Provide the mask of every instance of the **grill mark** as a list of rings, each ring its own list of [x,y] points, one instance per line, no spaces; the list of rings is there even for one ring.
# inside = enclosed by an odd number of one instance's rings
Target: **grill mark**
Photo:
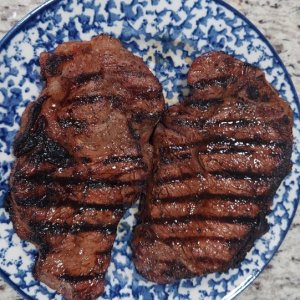
[[[185,105],[205,110],[211,107],[220,105],[221,104],[225,102],[222,99],[218,98],[213,98],[211,99],[190,99],[185,102]]]
[[[159,240],[169,244],[176,244],[180,243],[180,244],[184,243],[195,242],[200,240],[204,241],[208,240],[212,241],[216,241],[221,243],[226,244],[231,247],[237,246],[244,242],[244,240],[242,237],[241,239],[237,238],[228,239],[221,237],[215,237],[217,236],[208,237],[200,236],[196,237],[192,236],[190,237],[181,236],[177,237],[173,237],[163,238],[159,238]]]
[[[79,75],[74,78],[74,81],[76,85],[82,85],[90,81],[100,81],[98,80],[102,79],[102,75],[98,72],[93,72],[91,73],[83,73]]]
[[[105,97],[100,95],[86,95],[84,96],[78,96],[72,99],[70,99],[66,102],[73,103],[74,103],[78,105],[90,104],[102,101],[106,98]]]
[[[188,150],[195,147],[202,145],[205,142],[201,140],[202,141],[196,141],[189,143],[185,144],[181,144],[177,145],[177,144],[166,146],[161,147],[160,146],[159,151],[162,155],[162,153],[176,152],[179,151]]]
[[[79,120],[68,118],[62,118],[58,119],[58,122],[61,127],[66,128],[71,127],[75,127],[77,129],[85,129],[87,126],[87,122],[85,121]]]
[[[45,196],[41,198],[37,197],[25,198],[16,198],[15,201],[19,206],[31,207],[31,206],[39,208],[43,208],[54,207],[58,208],[61,207],[70,207],[76,209],[93,209],[99,211],[113,211],[117,213],[121,213],[131,205],[131,202],[127,203],[117,204],[95,204],[83,202],[79,202],[74,200],[67,200],[59,201],[61,200],[50,199]]]
[[[261,173],[259,174],[248,172],[240,172],[237,170],[233,170],[235,171],[227,170],[229,171],[217,172],[211,172],[208,174],[215,177],[218,179],[230,179],[230,178],[234,179],[251,180],[255,181],[262,180],[268,181],[272,178],[274,178],[278,177],[278,174],[265,174]],[[155,182],[156,185],[159,186],[166,184],[174,183],[179,182],[190,179],[199,178],[203,178],[203,174],[201,173],[185,173],[178,177],[168,177],[158,178]]]
[[[150,101],[154,104],[161,101],[161,93],[162,93],[161,89],[156,89],[151,90],[139,89],[136,87],[129,87],[128,90],[130,94],[132,99],[134,99],[147,102]]]
[[[248,68],[260,71],[260,69],[258,67],[247,62],[242,62],[242,67],[247,68]],[[263,79],[265,78],[264,75],[260,75],[260,76],[256,78],[258,79]]]
[[[243,127],[259,125],[267,125],[267,123],[262,123],[261,121],[249,120],[244,119],[240,119],[238,120],[223,120],[212,122],[207,122],[208,125],[219,126],[219,127],[224,126],[233,126],[231,125],[238,127]]]
[[[161,97],[162,91],[161,89],[156,89],[158,90],[153,90],[145,92],[146,91],[137,91],[133,90],[133,94],[135,98],[136,99],[144,101],[151,101],[153,105],[154,104],[161,101]]]
[[[267,202],[271,197],[262,196],[250,197],[244,197],[246,196],[241,197],[229,195],[219,194],[201,193],[199,194],[192,194],[184,196],[173,197],[163,198],[154,199],[154,203],[171,203],[175,202],[180,203],[191,202],[197,202],[207,200],[224,200],[233,202],[238,201],[245,202],[255,202],[253,203],[262,202]]]
[[[112,103],[113,108],[116,108],[120,106],[122,102],[122,99],[118,96],[114,95],[110,96],[96,95],[86,95],[82,96],[78,96],[74,98],[66,100],[66,104],[74,103],[76,105],[80,105],[91,104],[102,101],[107,100]]]
[[[257,147],[255,146],[262,147],[262,148],[275,150],[275,148],[279,148],[280,150],[285,149],[287,145],[285,141],[280,141],[264,142],[263,140],[259,139],[255,138],[257,139],[244,139],[244,140],[226,139],[220,140],[216,139],[211,141],[206,145],[210,147],[215,146],[224,146],[233,148],[236,147]]]
[[[91,188],[100,188],[111,187],[111,188],[115,187],[134,186],[144,186],[146,182],[145,180],[138,180],[125,182],[121,181],[114,180],[116,181],[92,181],[88,183],[88,186]]]
[[[252,150],[246,150],[230,147],[228,148],[209,148],[205,150],[200,149],[198,152],[199,155],[219,154],[237,154],[250,155],[255,152]]]
[[[162,164],[171,164],[179,160],[188,160],[192,158],[192,157],[191,153],[182,153],[184,154],[180,154],[176,156],[170,157],[165,156],[161,155],[160,158],[161,165]]]
[[[272,120],[268,121],[260,120],[250,120],[246,119],[230,120],[207,121],[207,125],[226,126],[235,126],[239,128],[250,126],[261,126],[265,127],[269,126],[271,127],[278,128],[278,126],[282,124],[286,124],[286,122],[289,122],[289,118],[285,115],[285,116],[276,121]]]
[[[51,75],[49,76],[55,76],[60,74],[59,69],[60,64],[66,61],[69,61],[73,59],[73,55],[69,55],[61,54],[62,55],[55,54],[51,54],[47,60],[45,64],[45,71]]]
[[[254,218],[243,216],[238,217],[224,216],[212,216],[200,214],[196,214],[194,215],[190,215],[177,217],[149,219],[146,220],[146,224],[170,224],[187,223],[194,220],[209,221],[214,221],[218,223],[241,224],[246,225],[256,225],[258,222],[258,218]]]
[[[96,273],[98,274],[85,275],[77,276],[65,274],[65,275],[60,276],[60,279],[66,281],[74,283],[78,282],[94,280],[94,279],[103,280],[104,278],[104,273]]]
[[[30,221],[29,224],[33,231],[38,233],[39,234],[62,234],[69,233],[73,234],[81,232],[86,232],[95,231],[102,232],[109,235],[117,233],[116,232],[117,228],[117,224],[108,225],[83,223],[70,225],[66,223],[58,223],[44,222],[40,223],[32,221]]]
[[[65,177],[53,178],[48,174],[41,173],[37,173],[31,176],[26,176],[21,173],[15,174],[16,178],[22,181],[27,181],[46,184],[53,183],[58,183],[62,185],[76,185],[84,183],[86,187],[93,188],[112,188],[116,187],[135,186],[142,186],[145,184],[145,180],[134,180],[130,181],[112,180],[89,180],[85,182],[80,178],[73,178]]]
[[[49,97],[48,95],[47,95],[39,97],[37,100],[36,99],[30,110],[28,118],[28,123],[23,133],[18,136],[15,140],[13,146],[15,156],[19,157],[20,156],[25,154],[31,150],[36,144],[37,140],[33,137],[30,134],[39,115],[43,104]]]
[[[238,128],[248,127],[255,126],[259,126],[261,125],[265,127],[270,126],[278,127],[278,121],[274,122],[275,121],[266,122],[251,120],[244,119],[234,120],[220,120],[216,121],[208,119],[195,119],[191,120],[187,119],[176,119],[172,121],[177,125],[182,126],[194,128],[200,128],[207,129],[211,126],[216,126],[220,127],[225,126],[234,126]]]
[[[287,143],[284,141],[278,141],[264,142],[263,140],[259,139],[248,139],[240,140],[222,138],[224,139],[220,140],[220,138],[212,138],[214,139],[195,141],[190,143],[160,147],[159,151],[161,152],[159,153],[170,152],[175,152],[185,150],[189,150],[189,149],[203,145],[203,144],[208,145],[213,142],[216,145],[235,147],[241,146],[246,147],[260,146],[267,149],[279,147],[278,148],[284,149],[287,147]]]
[[[132,123],[133,122],[128,122],[127,125],[128,125],[128,129],[130,134],[134,140],[139,141],[140,139],[140,135],[138,131],[133,128]]]
[[[103,164],[105,165],[114,164],[112,163],[129,162],[138,162],[142,163],[142,157],[140,156],[132,156],[129,155],[125,156],[112,156],[104,160],[103,159]]]
[[[161,119],[162,115],[163,114],[158,112],[154,113],[138,112],[137,112],[132,115],[132,120],[137,123],[140,123],[146,119],[147,120],[156,121],[160,119]]]
[[[260,97],[260,93],[258,87],[255,85],[248,85],[246,88],[246,92],[248,97],[249,97],[250,100],[256,100]]]
[[[180,175],[182,176],[176,177],[166,177],[157,179],[155,182],[156,185],[159,186],[166,184],[178,182],[199,177],[199,178],[204,176],[200,173],[191,174],[189,173],[184,173]]]
[[[51,245],[45,241],[44,241],[42,237],[40,236],[35,232],[31,232],[31,235],[28,240],[29,241],[36,245],[38,245],[39,249],[39,255],[40,259],[45,259],[48,253],[53,249]]]
[[[195,119],[191,120],[187,119],[176,119],[172,121],[177,125],[186,127],[195,128],[201,128],[206,124],[207,120],[199,119]]]
[[[43,141],[41,145],[42,147],[33,153],[31,157],[30,158],[30,162],[33,164],[39,164],[44,162],[48,162],[54,164],[58,166],[65,167],[71,164],[73,159],[72,158],[71,154],[65,149],[66,148],[56,141],[46,136],[44,136]]]
[[[237,80],[237,77],[233,76],[220,76],[220,77],[205,79],[200,80],[193,84],[192,86],[193,88],[202,90],[208,86],[219,86],[224,88],[226,87]]]

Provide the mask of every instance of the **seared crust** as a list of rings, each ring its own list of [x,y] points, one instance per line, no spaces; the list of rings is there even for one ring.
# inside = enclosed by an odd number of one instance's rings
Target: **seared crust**
[[[194,61],[188,74],[188,83],[191,88],[191,96],[182,103],[171,107],[155,130],[153,137],[154,151],[154,171],[141,207],[140,224],[135,228],[132,244],[135,267],[145,278],[158,283],[171,283],[181,278],[193,277],[216,271],[224,271],[239,264],[253,245],[255,239],[263,234],[268,228],[266,219],[275,193],[280,183],[291,169],[292,133],[293,118],[291,109],[266,80],[262,71],[221,52],[212,52],[199,57]]]
[[[17,158],[10,179],[10,209],[15,229],[21,238],[31,241],[38,247],[40,254],[35,267],[35,277],[63,294],[66,299],[94,299],[104,291],[104,276],[110,262],[110,253],[115,237],[118,223],[128,206],[138,199],[151,169],[152,150],[148,140],[163,111],[164,103],[161,86],[142,60],[123,48],[119,41],[106,35],[100,35],[88,42],[69,42],[58,46],[53,53],[42,53],[40,57],[41,72],[46,81],[46,85],[39,98],[28,106],[22,118],[21,127],[14,144],[14,152]]]

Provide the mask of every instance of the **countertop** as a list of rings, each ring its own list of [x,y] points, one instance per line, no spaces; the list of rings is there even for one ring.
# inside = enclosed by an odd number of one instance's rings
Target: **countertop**
[[[236,8],[249,18],[262,32],[269,40],[276,49],[286,66],[289,72],[299,95],[300,87],[300,0],[228,0],[227,2]],[[295,218],[288,234],[276,255],[268,266],[252,285],[250,286],[237,297],[238,300],[263,300],[267,299],[278,300],[300,300],[300,210],[298,209]],[[18,21],[44,1],[40,0],[0,0],[0,39]],[[22,299],[14,290],[0,279],[0,300],[11,300]]]

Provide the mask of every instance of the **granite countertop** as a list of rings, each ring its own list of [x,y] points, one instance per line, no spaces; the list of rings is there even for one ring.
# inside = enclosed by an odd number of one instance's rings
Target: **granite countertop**
[[[227,2],[236,8],[249,18],[263,33],[273,45],[279,54],[286,66],[291,76],[299,95],[300,87],[300,0],[227,0]],[[253,284],[240,294],[237,298],[239,300],[263,300],[267,299],[282,300],[300,300],[300,222],[300,209],[298,209],[291,228],[279,250],[271,262],[261,275],[255,280]],[[0,5],[0,38],[18,21],[28,13],[44,1],[42,0],[1,0]],[[22,299],[14,290],[0,279],[0,299],[11,300]]]

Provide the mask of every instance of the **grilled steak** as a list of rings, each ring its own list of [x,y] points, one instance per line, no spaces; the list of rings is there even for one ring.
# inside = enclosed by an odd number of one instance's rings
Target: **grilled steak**
[[[221,52],[212,52],[199,57],[194,61],[188,74],[188,83],[191,88],[191,95],[183,103],[171,107],[155,130],[153,137],[154,150],[153,173],[141,206],[139,225],[135,228],[132,244],[135,265],[138,271],[149,280],[160,283],[170,283],[182,278],[197,276],[216,271],[224,271],[239,264],[253,244],[255,239],[263,234],[268,229],[266,215],[269,211],[275,193],[281,181],[287,174],[291,167],[292,135],[292,111],[266,80],[262,71]]]
[[[128,206],[138,199],[151,169],[152,161],[152,149],[148,142],[150,136],[163,111],[164,103],[161,86],[142,60],[123,48],[119,41],[106,35],[101,35],[88,42],[70,42],[59,45],[53,53],[42,53],[40,59],[41,71],[46,81],[46,85],[39,98],[28,106],[22,117],[21,127],[14,144],[14,152],[17,159],[11,174],[9,204],[15,229],[21,238],[32,242],[38,247],[39,255],[34,271],[36,278],[63,294],[66,299],[93,299],[102,293],[104,288],[104,276],[110,261],[110,253],[116,234],[118,222]]]

